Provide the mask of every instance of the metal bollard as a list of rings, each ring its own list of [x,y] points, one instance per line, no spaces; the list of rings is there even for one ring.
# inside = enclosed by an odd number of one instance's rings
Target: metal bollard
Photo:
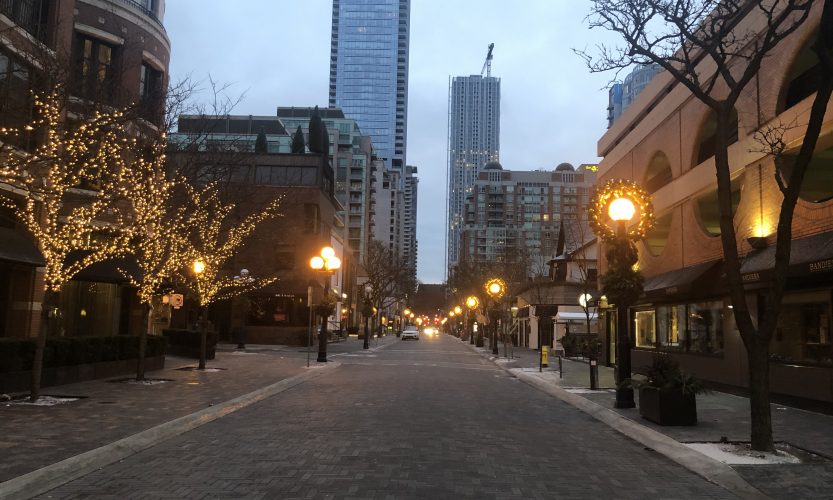
[[[560,379],[563,378],[563,372],[562,357],[559,353],[558,359],[559,369],[559,377]]]

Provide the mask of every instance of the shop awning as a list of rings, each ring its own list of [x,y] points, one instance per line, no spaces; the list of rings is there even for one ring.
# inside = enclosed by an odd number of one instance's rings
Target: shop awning
[[[141,280],[142,273],[138,265],[132,256],[116,258],[95,263],[87,267],[75,275],[72,279],[76,281],[84,281],[120,284],[130,282],[121,271],[125,271],[137,281]],[[68,262],[78,260],[85,254],[81,251],[70,252],[67,258]]]
[[[648,298],[670,297],[691,292],[700,289],[699,285],[716,281],[721,269],[722,259],[703,263],[675,270],[647,278],[644,284],[644,295]]]
[[[790,260],[788,271],[788,277],[804,277],[824,274],[833,272],[833,232],[827,232],[816,235],[792,240]],[[775,261],[775,247],[773,245],[762,250],[754,251],[748,254],[743,260],[741,267],[741,273],[744,283],[753,283],[770,279],[772,274]]]
[[[31,237],[23,233],[10,228],[0,227],[0,260],[25,264],[33,266],[44,266],[45,264],[43,257]]]
[[[587,321],[587,316],[582,312],[558,312],[555,317],[556,321],[570,322],[575,321]],[[589,317],[591,321],[595,321],[597,318],[597,312],[592,312]]]

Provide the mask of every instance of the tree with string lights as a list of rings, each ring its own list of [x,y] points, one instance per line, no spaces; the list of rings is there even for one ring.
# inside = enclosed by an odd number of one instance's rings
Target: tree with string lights
[[[120,112],[96,112],[70,125],[65,122],[61,88],[56,86],[51,92],[34,96],[35,118],[19,128],[0,128],[3,144],[14,144],[16,139],[28,133],[40,139],[35,147],[29,154],[5,145],[0,151],[0,181],[13,187],[20,198],[0,197],[0,203],[10,210],[33,238],[45,261],[41,322],[33,361],[30,399],[33,403],[39,398],[44,349],[50,321],[56,315],[60,291],[79,272],[92,264],[124,255],[127,250],[129,238],[111,214],[116,201],[116,193],[110,188],[113,172],[120,171],[125,164],[125,152],[130,146],[129,137]]]
[[[121,271],[135,289],[140,303],[144,305],[146,325],[140,332],[136,380],[145,380],[145,356],[148,336],[152,327],[151,321],[156,305],[154,299],[160,295],[176,271],[186,265],[183,252],[186,246],[184,240],[187,230],[184,205],[175,206],[172,197],[176,183],[166,177],[165,134],[154,138],[151,144],[138,153],[128,167],[119,172],[117,184],[125,215],[122,224],[128,234],[131,244],[131,253],[135,259],[140,276]]]
[[[181,276],[196,297],[200,308],[200,354],[199,369],[205,369],[206,357],[206,310],[209,305],[219,301],[232,298],[263,287],[275,281],[276,277],[231,276],[227,271],[231,260],[262,221],[279,216],[282,197],[275,198],[265,206],[238,221],[234,220],[235,203],[222,200],[216,184],[208,184],[199,189],[186,184],[187,199],[186,206],[186,225],[191,231],[184,240],[183,255],[191,267],[186,271],[181,272]]]

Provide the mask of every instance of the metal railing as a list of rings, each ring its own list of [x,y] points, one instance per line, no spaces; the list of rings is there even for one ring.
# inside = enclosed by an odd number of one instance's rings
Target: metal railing
[[[156,14],[155,9],[151,9],[147,8],[144,2],[140,2],[135,0],[110,0],[115,3],[119,3],[127,5],[139,10],[144,14],[149,17],[156,22],[159,26],[164,28],[162,21],[158,18]],[[154,2],[154,7],[156,7],[157,2]]]
[[[46,25],[41,22],[44,17],[44,12],[47,7],[45,0],[0,0],[0,13],[8,18],[14,23],[37,39],[42,42],[46,42]]]

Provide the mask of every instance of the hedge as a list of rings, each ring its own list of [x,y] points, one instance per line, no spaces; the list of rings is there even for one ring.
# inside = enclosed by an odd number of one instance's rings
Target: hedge
[[[139,338],[135,336],[120,335],[118,336],[92,337],[61,337],[47,338],[44,354],[44,368],[48,368],[111,361],[134,359],[138,356],[138,348]],[[0,338],[0,373],[31,370],[36,344],[36,338]],[[164,356],[166,348],[166,338],[158,336],[148,336],[146,357]]]

